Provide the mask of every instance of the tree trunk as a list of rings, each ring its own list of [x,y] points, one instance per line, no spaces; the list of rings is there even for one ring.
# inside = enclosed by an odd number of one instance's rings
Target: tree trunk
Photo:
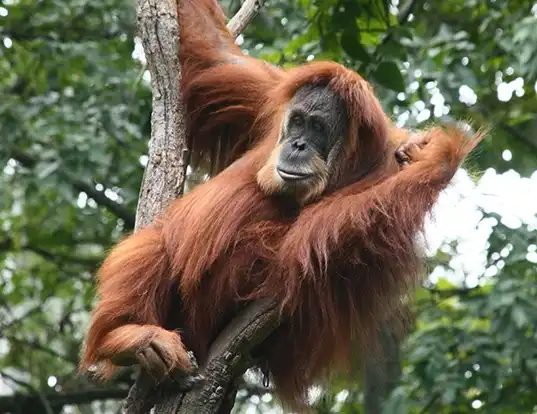
[[[176,0],[138,0],[137,11],[139,29],[150,73],[153,96],[152,104],[151,137],[149,148],[149,158],[140,193],[136,219],[136,229],[147,226],[163,211],[170,201],[181,195],[184,185],[187,160],[186,134],[182,98],[179,86],[181,77],[179,58],[179,26]],[[250,350],[263,341],[278,325],[278,314],[275,304],[269,301],[260,301],[251,305],[231,322],[211,347],[207,361],[199,370],[205,379],[202,386],[186,393],[180,390],[159,390],[150,375],[141,371],[127,398],[124,411],[129,414],[149,413],[154,406],[156,413],[195,413],[204,414],[229,413],[234,405],[237,381],[251,365]],[[237,36],[251,20],[262,5],[262,0],[246,0],[239,11],[229,22],[228,27]]]
[[[401,366],[399,338],[392,331],[388,326],[383,326],[380,332],[380,343],[381,353],[375,358],[370,359],[366,364],[365,373],[364,402],[365,414],[381,414],[383,406],[398,383],[401,373]]]

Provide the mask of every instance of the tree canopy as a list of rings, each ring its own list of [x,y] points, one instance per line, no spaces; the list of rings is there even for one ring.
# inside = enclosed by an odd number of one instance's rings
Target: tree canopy
[[[384,407],[384,413],[532,413],[537,405],[537,205],[532,198],[537,191],[537,3],[515,0],[388,1],[372,0],[266,0],[264,8],[237,41],[246,52],[285,67],[320,58],[338,61],[357,71],[372,83],[386,110],[401,127],[421,128],[432,122],[457,122],[490,127],[491,132],[456,183],[444,196],[428,229],[430,277],[418,291],[415,306],[416,319],[402,348],[402,373]],[[0,179],[0,413],[116,413],[134,377],[128,369],[108,384],[100,384],[76,374],[80,346],[94,300],[95,272],[110,247],[133,228],[137,198],[147,155],[151,108],[151,94],[132,2],[121,0],[0,0],[0,161],[3,169]],[[364,413],[364,384],[358,377],[353,381],[335,378],[328,387],[317,389],[312,400],[316,412]],[[238,396],[237,412],[268,412],[275,404],[268,389],[247,382]],[[240,0],[222,1],[230,16],[240,5]]]

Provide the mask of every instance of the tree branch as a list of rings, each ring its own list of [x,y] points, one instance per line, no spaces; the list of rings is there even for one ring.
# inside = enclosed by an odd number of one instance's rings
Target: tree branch
[[[32,349],[38,351],[48,354],[56,359],[60,359],[73,365],[76,366],[78,361],[76,359],[72,359],[65,355],[51,348],[46,347],[39,342],[35,340],[25,339],[21,339],[11,335],[3,333],[1,338],[7,339],[11,343],[18,347],[23,348],[27,347]]]
[[[1,323],[0,326],[0,332],[5,331],[10,328],[11,328],[16,325],[21,323],[28,318],[37,313],[41,313],[44,302],[42,302],[26,311],[23,315],[13,318],[9,321],[5,323]]]
[[[252,349],[263,342],[274,329],[278,322],[278,307],[271,300],[261,300],[252,304],[237,316],[221,333],[211,347],[207,361],[201,369],[201,373],[205,378],[205,382],[202,388],[192,390],[188,393],[176,395],[157,405],[154,414],[165,414],[169,413],[184,414],[196,413],[203,414],[223,413],[222,405],[230,405],[229,412],[233,405],[236,391],[233,387],[234,382],[252,365],[251,354]]]
[[[408,23],[408,20],[413,11],[424,1],[422,0],[408,0],[406,4],[401,7],[397,16],[398,25],[403,26]],[[394,30],[388,30],[387,34],[376,48],[377,53],[383,45],[384,46],[389,43],[392,39],[394,35]]]
[[[434,404],[436,403],[441,396],[440,393],[433,393],[429,398],[427,402],[424,407],[420,410],[419,414],[424,414],[429,413]]]
[[[152,94],[151,140],[149,147],[149,160],[144,175],[136,216],[136,230],[149,224],[164,210],[169,203],[181,194],[185,177],[185,157],[187,153],[186,140],[186,127],[183,111],[182,95],[179,86],[181,77],[179,55],[179,31],[176,4],[176,0],[138,0],[137,5],[138,27],[151,77]]]
[[[138,24],[151,77],[153,96],[152,129],[148,163],[144,176],[136,218],[136,229],[147,225],[164,210],[167,204],[182,193],[185,176],[186,134],[181,91],[178,87],[180,79],[179,48],[179,25],[175,0],[138,0],[137,7]],[[141,371],[126,400],[125,412],[129,414],[148,413],[156,402],[155,413],[228,413],[233,406],[237,389],[237,380],[252,365],[250,351],[267,337],[278,325],[278,314],[276,305],[270,301],[264,300],[252,304],[232,321],[211,346],[208,359],[200,370],[205,379],[203,386],[186,393],[176,390],[166,392],[158,389],[149,374]],[[237,14],[230,20],[228,27],[237,36],[252,19],[262,5],[262,0],[246,0]]]
[[[30,390],[33,394],[33,395],[37,397],[38,401],[43,408],[46,414],[55,414],[46,395],[34,386],[31,384],[20,380],[4,372],[0,372],[0,376],[5,378],[20,386],[24,387]]]
[[[252,21],[259,11],[263,6],[264,0],[245,0],[238,12],[234,15],[232,19],[228,22],[227,27],[233,34],[236,37],[242,33],[247,25]]]
[[[469,288],[461,287],[462,288],[444,289],[438,289],[434,287],[423,287],[431,293],[439,296],[442,298],[448,298],[452,296],[480,296],[476,293],[481,290],[482,286],[478,286]]]
[[[17,246],[14,240],[8,236],[0,237],[0,252],[30,252],[40,256],[44,259],[57,265],[68,263],[76,264],[89,267],[90,268],[95,268],[103,258],[99,256],[95,256],[69,255],[51,250],[44,249],[29,242],[27,242],[19,246]]]
[[[523,144],[531,147],[531,150],[537,150],[537,138],[536,138],[530,134],[523,133],[520,129],[516,127],[511,125],[503,120],[493,121],[490,120],[493,119],[493,111],[488,109],[485,105],[476,105],[475,110],[481,115],[489,122],[493,125],[495,125],[519,141]]]
[[[75,405],[88,404],[94,401],[110,400],[119,400],[125,398],[127,391],[126,389],[97,389],[93,390],[65,393],[44,393],[40,396],[35,394],[27,394],[17,393],[13,395],[5,396],[0,396],[0,412],[4,413],[9,412],[25,414],[32,414],[40,412],[46,412],[43,402],[43,396],[54,412],[58,412],[64,405]]]

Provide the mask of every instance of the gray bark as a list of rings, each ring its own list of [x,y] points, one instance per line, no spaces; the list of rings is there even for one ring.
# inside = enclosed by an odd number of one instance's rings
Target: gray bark
[[[179,29],[177,19],[176,0],[139,0],[137,4],[138,28],[142,41],[149,71],[151,75],[152,101],[151,136],[149,147],[149,160],[145,171],[138,204],[136,219],[136,229],[149,225],[164,209],[170,202],[181,194],[185,176],[187,148],[186,143],[186,132],[182,98],[179,84],[181,79],[179,57]]]
[[[142,184],[136,218],[136,229],[149,225],[166,207],[174,199],[182,193],[187,161],[186,130],[182,98],[179,86],[181,77],[179,58],[179,31],[176,0],[137,0],[138,25],[150,74],[153,94],[151,129],[151,139],[149,145],[149,158]],[[230,412],[234,402],[236,381],[252,364],[250,353],[253,347],[262,342],[278,325],[278,313],[275,304],[270,301],[259,301],[251,305],[233,320],[231,324],[222,332],[211,347],[208,360],[199,370],[205,379],[202,386],[185,393],[178,390],[160,390],[147,373],[141,371],[127,398],[124,412],[131,414],[148,413],[154,405],[156,413],[198,413],[202,414]],[[262,0],[246,0],[237,14],[229,23],[228,27],[237,36],[251,20],[262,6]]]
[[[236,389],[234,385],[237,380],[252,364],[250,352],[255,346],[260,344],[274,329],[278,321],[278,310],[274,303],[268,300],[263,300],[252,304],[233,320],[212,344],[206,364],[202,367],[200,372],[205,378],[203,386],[184,394],[179,393],[168,397],[155,407],[155,414],[168,414],[172,413],[183,414],[197,413],[202,414],[229,413],[234,403]]]
[[[256,15],[263,6],[264,0],[245,0],[237,13],[233,17],[229,22],[227,26],[234,35],[235,37],[239,35]]]

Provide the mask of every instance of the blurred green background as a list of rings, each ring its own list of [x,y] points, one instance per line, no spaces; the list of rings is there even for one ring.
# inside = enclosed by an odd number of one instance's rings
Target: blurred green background
[[[427,230],[430,277],[417,293],[415,322],[406,342],[393,346],[364,384],[359,376],[349,382],[337,379],[312,393],[312,404],[316,413],[520,413],[537,413],[537,173],[537,2],[512,0],[406,0],[268,0],[264,9],[238,40],[248,53],[281,65],[299,64],[312,59],[333,59],[355,69],[373,83],[386,110],[400,126],[421,127],[430,122],[471,121],[474,126],[488,124],[494,128],[471,161],[471,175],[461,170],[452,188],[443,195]],[[132,381],[132,371],[126,371],[105,386],[75,375],[79,349],[94,298],[94,275],[108,248],[133,227],[135,208],[150,136],[151,93],[140,41],[136,38],[134,3],[122,0],[0,0],[0,295],[0,413],[116,413]],[[269,390],[248,381],[238,396],[237,413],[279,412]],[[231,15],[240,5],[240,0],[224,0],[224,5]]]

